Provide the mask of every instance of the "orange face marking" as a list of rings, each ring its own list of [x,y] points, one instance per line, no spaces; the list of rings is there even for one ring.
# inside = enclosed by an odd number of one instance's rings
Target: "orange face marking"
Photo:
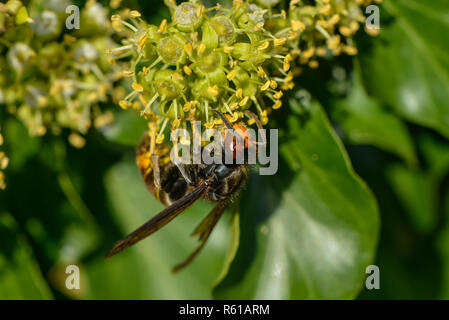
[[[254,142],[250,139],[250,135],[249,131],[245,125],[238,123],[233,125],[234,135],[228,135],[228,131],[226,131],[225,136],[225,148],[228,152],[232,153],[235,159],[237,155],[237,152],[241,152],[249,148],[254,146]],[[243,139],[237,139],[236,135],[242,138]]]

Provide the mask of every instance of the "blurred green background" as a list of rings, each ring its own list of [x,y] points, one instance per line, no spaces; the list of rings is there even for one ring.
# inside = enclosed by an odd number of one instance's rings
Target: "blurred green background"
[[[378,37],[372,38],[360,32],[357,41],[360,54],[354,58],[344,56],[322,62],[318,70],[306,70],[298,79],[296,89],[286,97],[284,105],[270,122],[271,127],[280,129],[280,162],[278,175],[271,177],[260,177],[255,170],[240,198],[223,217],[204,250],[193,264],[178,274],[172,276],[170,268],[185,258],[197,243],[189,235],[212,205],[201,200],[162,230],[130,249],[108,260],[103,257],[112,244],[164,208],[146,189],[135,164],[135,148],[146,123],[130,112],[116,112],[116,123],[102,131],[91,130],[87,136],[87,145],[81,150],[72,148],[67,142],[68,131],[57,137],[48,135],[41,139],[31,138],[21,123],[7,115],[2,106],[0,117],[6,152],[11,161],[6,171],[8,188],[0,193],[0,299],[208,299],[212,298],[333,299],[449,299],[449,115],[449,43],[441,35],[449,32],[449,4],[444,0],[385,0],[381,8],[382,30]],[[160,1],[130,1],[149,21],[156,24],[169,13]],[[66,265],[77,264],[81,271],[81,290],[68,290],[65,285]],[[365,269],[371,263],[380,267],[380,290],[364,289]]]

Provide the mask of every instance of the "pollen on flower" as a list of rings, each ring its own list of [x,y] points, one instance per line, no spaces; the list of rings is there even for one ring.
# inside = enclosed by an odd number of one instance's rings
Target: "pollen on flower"
[[[317,57],[325,57],[324,50],[327,49],[329,54],[338,55],[344,53],[351,55],[356,54],[356,49],[351,45],[352,38],[366,19],[363,13],[363,6],[366,7],[373,3],[381,3],[383,0],[335,0],[317,1],[315,5],[310,5],[305,1],[295,0],[291,0],[288,15],[291,25],[292,31],[298,31],[300,36],[296,38],[292,38],[290,43],[293,50],[301,49],[301,53],[297,54],[299,63],[308,65],[312,68],[316,68],[318,65]],[[366,30],[368,34],[374,35],[377,33]],[[310,50],[313,48],[320,48],[320,50]]]
[[[111,37],[111,28],[125,27],[121,15],[112,15],[112,25],[108,18],[110,11],[96,0],[89,0],[81,10],[79,16],[82,29],[68,31],[65,26],[65,16],[51,6],[43,10],[38,10],[30,4],[30,17],[24,4],[18,0],[11,0],[7,2],[9,8],[4,17],[3,4],[0,4],[0,38],[9,40],[0,42],[0,66],[4,67],[0,73],[1,94],[7,98],[3,101],[7,110],[23,122],[31,135],[40,136],[50,133],[59,134],[65,128],[78,135],[84,135],[93,126],[108,125],[111,119],[104,102],[113,101],[118,103],[120,90],[118,83],[122,77],[134,77],[126,63],[119,66],[108,55],[119,55],[127,52],[131,47],[121,46],[115,41],[121,36]],[[81,142],[75,145],[82,146]]]
[[[294,77],[301,74],[300,64],[313,68],[319,67],[319,59],[343,53],[351,55],[357,54],[352,39],[364,19],[362,5],[369,5],[373,0],[337,0],[309,1],[291,0],[287,12],[279,1],[251,0],[234,0],[231,7],[214,6],[207,9],[200,0],[190,0],[177,3],[173,0],[167,1],[172,17],[161,21],[159,25],[152,25],[145,22],[138,12],[132,10],[111,19],[121,25],[121,33],[126,35],[121,45],[109,50],[116,60],[128,62],[133,67],[123,74],[133,79],[132,91],[118,103],[122,108],[139,111],[158,131],[157,139],[159,143],[163,140],[162,136],[169,127],[186,127],[191,121],[200,120],[203,126],[213,128],[223,128],[224,123],[214,111],[219,111],[234,121],[240,121],[245,111],[252,110],[264,125],[268,123],[268,113],[281,107],[284,91],[294,88]],[[249,120],[246,124],[253,125],[255,120]]]

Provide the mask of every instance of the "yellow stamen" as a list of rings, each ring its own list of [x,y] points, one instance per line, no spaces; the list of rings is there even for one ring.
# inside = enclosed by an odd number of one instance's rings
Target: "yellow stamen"
[[[186,65],[183,67],[183,69],[186,75],[190,76],[192,73],[192,71],[190,67]]]
[[[285,44],[285,43],[287,40],[288,39],[284,37],[282,38],[278,38],[274,39],[274,44],[275,46],[279,46]]]
[[[142,50],[145,45],[147,39],[147,35],[145,34],[143,34],[139,37],[138,42],[138,51],[142,51]]]
[[[340,16],[338,14],[334,14],[328,21],[328,24],[332,26],[336,25],[340,20]]]
[[[186,102],[183,107],[183,111],[186,112],[190,111],[191,107],[191,103],[190,102]]]
[[[227,78],[230,82],[231,81],[235,78],[237,72],[235,69],[233,70],[227,74]]]
[[[138,92],[142,92],[144,90],[142,86],[142,85],[139,84],[135,82],[133,82],[132,87],[134,90]]]
[[[349,27],[345,26],[340,26],[339,29],[340,33],[344,36],[346,37],[350,37],[352,35],[352,31]]]
[[[191,43],[188,43],[184,45],[184,49],[189,56],[192,56],[193,52],[193,48]]]
[[[160,144],[164,141],[165,135],[162,133],[158,134],[158,135],[156,139],[156,144]]]
[[[163,19],[159,27],[158,32],[159,33],[165,33],[167,30],[167,20],[165,19]]]
[[[313,60],[309,62],[309,67],[313,69],[314,69],[318,68],[319,64],[318,61],[314,60]]]
[[[172,125],[172,129],[178,128],[180,124],[180,120],[181,119],[177,118],[173,120]]]
[[[232,116],[232,118],[230,118],[230,122],[235,122],[239,119],[239,115],[238,112],[234,112]]]
[[[126,70],[122,72],[122,75],[125,77],[132,77],[134,74],[134,72],[129,70]]]
[[[198,46],[197,50],[198,54],[202,55],[201,54],[206,50],[206,45],[203,43],[202,43]]]
[[[245,96],[239,103],[239,104],[241,107],[245,106],[249,99],[249,96]]]
[[[262,92],[263,91],[268,90],[268,89],[270,86],[270,80],[267,80],[265,84],[260,88]]]
[[[283,92],[281,91],[276,92],[274,95],[273,95],[275,99],[281,99],[283,95]]]
[[[207,93],[212,96],[215,97],[219,94],[219,89],[217,85],[212,86],[207,88]]]
[[[141,17],[140,11],[139,13],[137,10],[131,10],[130,13],[129,12],[131,18],[134,18]]]
[[[172,75],[172,79],[179,81],[183,81],[184,79],[184,77],[180,74],[176,72],[175,71]]]
[[[277,109],[279,109],[282,105],[282,104],[281,100],[277,100],[273,106],[271,107],[276,110]]]
[[[321,7],[320,13],[325,15],[329,15],[331,12],[332,8],[330,4],[325,5],[322,9]]]
[[[131,105],[132,105],[131,102],[130,102],[126,100],[121,100],[120,102],[119,100],[119,105],[122,109],[126,110],[130,109]]]
[[[243,97],[243,90],[242,88],[238,88],[236,91],[236,97],[240,99],[244,98]]]
[[[201,6],[198,6],[196,14],[198,18],[199,17],[204,13],[205,9],[204,5],[200,5]]]
[[[234,47],[232,46],[224,46],[223,49],[224,52],[227,53],[231,53],[234,49]]]
[[[263,27],[264,26],[264,22],[261,22],[257,23],[254,29],[256,31],[260,31]]]
[[[258,47],[257,49],[262,51],[263,50],[267,49],[269,46],[269,42],[267,41],[265,41],[262,45],[258,46]]]
[[[302,32],[303,31],[307,28],[306,27],[304,23],[298,20],[291,20],[291,26],[294,31]]]

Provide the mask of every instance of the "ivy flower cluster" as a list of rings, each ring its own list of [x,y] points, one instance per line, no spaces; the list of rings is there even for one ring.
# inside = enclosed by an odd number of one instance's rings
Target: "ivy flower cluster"
[[[299,64],[306,64],[312,68],[317,68],[319,64],[318,59],[333,56],[337,56],[342,53],[350,55],[356,55],[358,51],[353,42],[353,37],[356,33],[365,23],[366,19],[363,11],[364,7],[374,3],[381,3],[382,0],[321,0],[313,1],[313,5],[306,1],[300,0],[291,0],[289,7],[289,17],[288,21],[290,25],[285,27],[284,31],[291,30],[301,33],[301,36],[291,42],[292,48],[291,54],[298,57]],[[375,36],[379,29],[365,29],[370,34]]]
[[[311,68],[318,68],[320,58],[328,58],[342,54],[357,55],[357,49],[354,44],[353,37],[365,22],[364,8],[374,3],[380,4],[383,0],[315,0],[311,1],[303,0],[290,0],[287,11],[281,8],[280,0],[257,0],[260,4],[269,8],[269,12],[275,12],[280,10],[287,19],[270,17],[266,28],[278,37],[283,37],[290,48],[290,54],[299,65],[306,65]],[[374,36],[378,34],[379,29],[374,28],[370,29],[364,28],[367,33]]]
[[[358,53],[351,39],[365,20],[361,6],[378,0],[291,0],[287,11],[281,8],[280,0],[234,0],[231,8],[225,8],[218,4],[208,9],[200,1],[191,0],[178,4],[173,0],[165,0],[171,12],[171,21],[165,19],[158,25],[148,25],[137,10],[124,10],[110,19],[116,32],[126,35],[123,45],[108,51],[114,61],[131,60],[130,69],[123,70],[123,74],[132,79],[132,91],[119,103],[124,110],[133,109],[158,127],[157,143],[164,141],[164,132],[167,127],[174,129],[187,126],[188,121],[200,120],[206,128],[223,127],[222,120],[212,110],[219,110],[232,122],[245,122],[249,125],[255,122],[254,118],[245,119],[245,110],[252,108],[263,125],[267,124],[270,112],[283,106],[281,99],[285,91],[294,88],[293,78],[301,73],[301,69],[297,66],[306,64],[312,68],[318,67],[318,58],[344,53],[352,55]]]
[[[277,37],[265,28],[268,10],[251,3],[235,0],[232,8],[224,8],[218,5],[207,9],[201,2],[193,1],[182,2],[178,5],[173,1],[166,1],[171,11],[171,21],[163,20],[158,26],[146,24],[139,12],[132,10],[122,11],[121,14],[112,16],[112,25],[117,32],[127,32],[128,36],[123,46],[108,51],[115,60],[131,57],[131,68],[123,73],[132,79],[132,90],[119,104],[124,109],[133,109],[158,126],[157,143],[164,141],[164,131],[168,124],[173,129],[187,126],[187,121],[200,120],[207,129],[222,125],[222,121],[212,110],[216,110],[226,114],[231,123],[244,119],[244,111],[250,108],[257,114],[262,124],[267,124],[270,110],[281,108],[283,91],[293,88],[293,74],[290,63],[292,59],[284,38]],[[282,13],[270,15],[285,19]],[[248,118],[249,124],[254,123],[254,118]]]
[[[31,135],[42,136],[49,130],[57,135],[63,127],[73,130],[68,140],[76,147],[82,147],[85,142],[83,136],[91,126],[101,127],[114,121],[112,111],[105,111],[101,105],[113,96],[119,101],[125,93],[123,89],[115,87],[121,76],[118,66],[112,66],[107,62],[106,48],[116,45],[111,37],[109,17],[110,11],[93,0],[88,1],[80,13],[81,29],[68,30],[64,25],[68,16],[65,10],[72,3],[68,0],[32,1],[26,10],[18,0],[9,0],[3,8],[19,8],[16,12],[15,25],[8,21],[13,19],[13,13],[3,17],[5,27],[0,44],[0,104],[5,104],[8,111],[19,118],[27,127]]]

